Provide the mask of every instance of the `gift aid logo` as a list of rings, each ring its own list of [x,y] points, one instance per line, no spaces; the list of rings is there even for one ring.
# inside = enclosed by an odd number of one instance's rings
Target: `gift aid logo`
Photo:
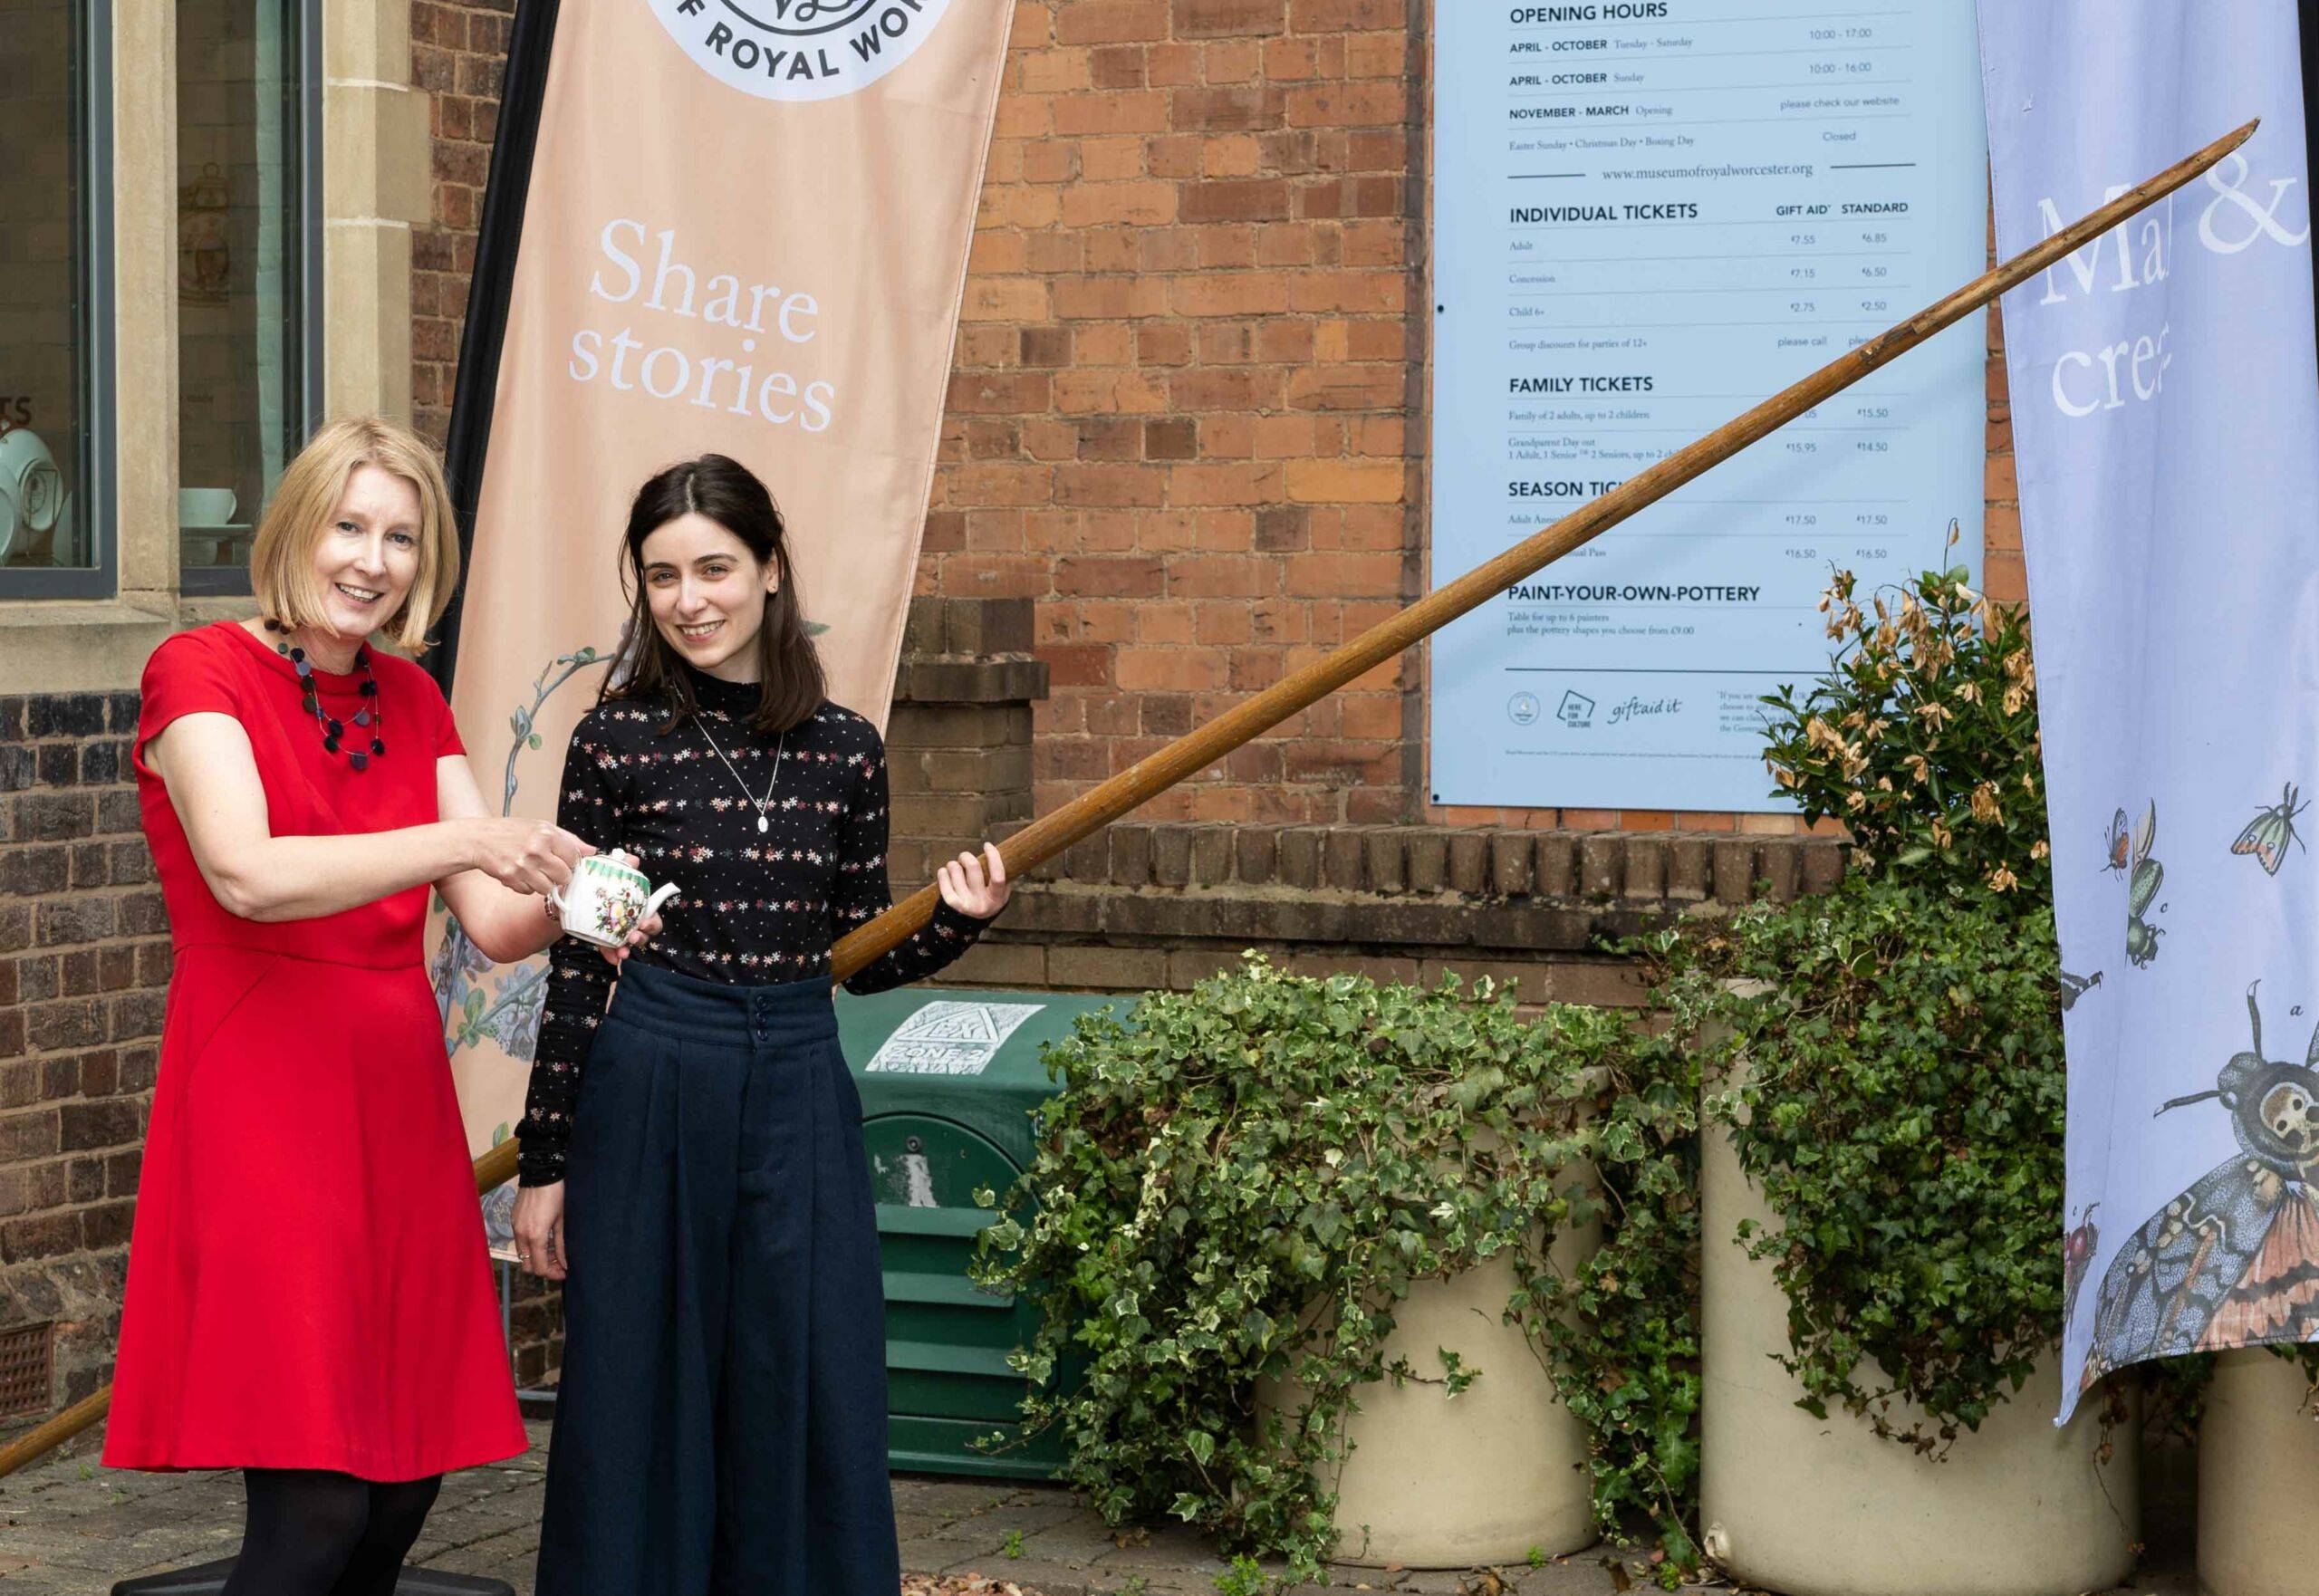
[[[653,12],[688,57],[720,82],[761,99],[805,102],[844,96],[873,82],[905,61],[938,24],[950,0],[648,0]]]

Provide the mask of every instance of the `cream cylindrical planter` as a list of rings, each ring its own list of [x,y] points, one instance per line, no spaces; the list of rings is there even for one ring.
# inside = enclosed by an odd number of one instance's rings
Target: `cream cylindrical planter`
[[[1340,1560],[1370,1567],[1464,1568],[1573,1552],[1593,1542],[1586,1432],[1559,1399],[1545,1366],[1519,1327],[1503,1322],[1504,1311],[1518,1282],[1511,1262],[1501,1257],[1447,1281],[1419,1282],[1395,1311],[1395,1328],[1384,1347],[1387,1364],[1402,1358],[1425,1380],[1394,1384],[1390,1379],[1361,1389],[1345,1432],[1352,1448],[1334,1483]],[[1556,1268],[1568,1273],[1600,1246],[1599,1221],[1558,1234],[1550,1253]],[[1450,1399],[1440,1382],[1443,1348],[1480,1376],[1465,1392]],[[1268,1385],[1259,1392],[1260,1406],[1278,1411],[1296,1405],[1294,1387]]]
[[[1767,1261],[1749,1258],[1736,1234],[1742,1220],[1777,1224],[1720,1126],[1703,1126],[1703,1274],[1702,1514],[1705,1550],[1738,1581],[1790,1596],[2074,1596],[2115,1584],[2130,1572],[2139,1524],[2139,1466],[2132,1423],[2119,1427],[2108,1465],[2099,1464],[2101,1402],[2088,1399],[2068,1427],[2058,1428],[2058,1353],[1938,1461],[1876,1435],[1867,1422],[1836,1409],[1823,1421],[1795,1406],[1803,1388],[1774,1358],[1788,1353],[1787,1302]]]
[[[2283,1596],[2319,1587],[2319,1523],[2313,1506],[2319,1499],[2319,1425],[2305,1409],[2305,1381],[2297,1366],[2258,1348],[2220,1355],[2206,1400],[2199,1439],[2198,1576],[2204,1596]]]

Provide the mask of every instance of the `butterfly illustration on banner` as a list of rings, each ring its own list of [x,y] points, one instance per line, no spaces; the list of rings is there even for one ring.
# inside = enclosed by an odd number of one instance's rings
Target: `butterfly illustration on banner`
[[[2276,876],[2285,857],[2287,843],[2293,842],[2299,848],[2305,847],[2294,826],[2294,818],[2309,804],[2297,804],[2297,788],[2290,784],[2285,786],[2281,803],[2263,808],[2245,827],[2231,846],[2233,855],[2253,855],[2267,873]]]
[[[2064,1012],[2073,1008],[2077,1000],[2086,993],[2102,983],[2103,972],[2096,969],[2090,976],[2081,976],[2065,970],[2058,971],[2058,992],[2060,1005]]]
[[[2105,837],[2106,870],[2130,874],[2126,952],[2129,962],[2136,967],[2145,967],[2154,960],[2163,929],[2151,925],[2145,918],[2164,880],[2163,865],[2150,855],[2156,833],[2155,803],[2152,799],[2140,825],[2129,832],[2125,809],[2117,809]]]
[[[2266,1060],[2256,987],[2246,995],[2254,1043],[2223,1065],[2215,1089],[2168,1101],[2157,1113],[2216,1100],[2230,1111],[2240,1153],[2227,1159],[2151,1216],[2114,1258],[2100,1284],[2093,1335],[2081,1383],[2087,1389],[2112,1370],[2149,1358],[2306,1339],[2319,1333],[2319,1207],[2309,1183],[2319,1174],[2319,1032],[2315,1032],[2301,1065]]]

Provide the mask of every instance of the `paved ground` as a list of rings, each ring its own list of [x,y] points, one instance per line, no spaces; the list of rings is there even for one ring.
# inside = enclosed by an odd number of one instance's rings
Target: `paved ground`
[[[1176,1528],[1121,1543],[1061,1487],[896,1476],[894,1486],[908,1596],[1214,1596],[1226,1564],[1198,1538]],[[242,1509],[237,1475],[153,1476],[112,1472],[96,1466],[92,1437],[0,1484],[0,1596],[102,1596],[116,1580],[228,1555],[236,1543]],[[529,1596],[544,1460],[545,1426],[534,1425],[533,1451],[506,1465],[450,1476],[417,1550],[419,1562],[441,1571],[495,1576]],[[1414,1572],[1341,1567],[1332,1573],[1337,1590],[1410,1592],[1416,1596],[1581,1596],[1654,1588],[1599,1549],[1537,1568]],[[2174,1567],[2136,1582],[2137,1596],[2190,1596],[2195,1588],[2176,1554],[2161,1558]]]

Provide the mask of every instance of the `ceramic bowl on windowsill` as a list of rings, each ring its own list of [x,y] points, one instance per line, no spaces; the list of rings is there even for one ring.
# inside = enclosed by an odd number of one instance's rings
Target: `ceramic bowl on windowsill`
[[[188,531],[217,529],[232,525],[238,497],[231,488],[198,487],[181,487],[178,491],[178,517],[181,529]]]
[[[251,528],[234,520],[238,497],[231,488],[181,487],[178,492],[181,567],[194,568],[232,563],[237,540],[246,539]]]

